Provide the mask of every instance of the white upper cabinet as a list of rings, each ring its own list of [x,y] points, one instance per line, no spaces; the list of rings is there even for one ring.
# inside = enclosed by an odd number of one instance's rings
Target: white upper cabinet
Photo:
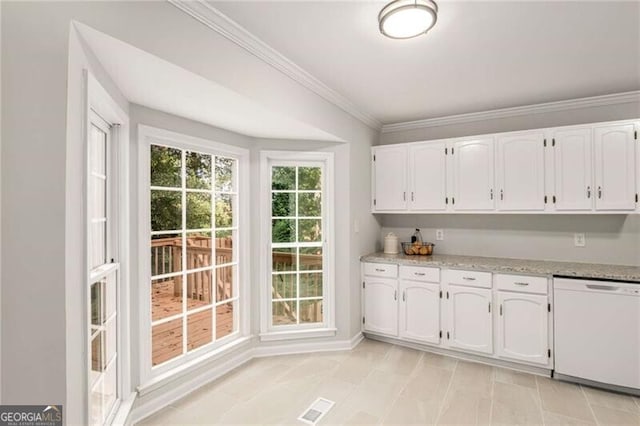
[[[636,206],[635,167],[634,125],[630,123],[621,125],[599,126],[594,128],[595,172],[595,206],[596,210],[611,210],[615,211],[634,210]]]
[[[376,147],[373,151],[374,159],[373,164],[374,192],[373,196],[374,200],[373,205],[374,210],[404,210],[408,207],[407,198],[407,145],[393,146]]]
[[[545,206],[544,134],[540,132],[529,132],[515,135],[499,136],[497,140],[497,171],[498,209],[505,211],[543,211]]]
[[[445,202],[446,192],[446,159],[445,150],[446,144],[443,142],[429,142],[409,145],[409,209],[414,210],[445,210],[447,206]]]
[[[553,201],[556,210],[565,211],[587,211],[592,209],[594,197],[592,155],[592,130],[588,128],[576,128],[578,129],[560,130],[553,133],[552,144],[555,180]]]
[[[483,138],[479,139],[461,140],[451,144],[451,155],[453,183],[453,190],[450,201],[454,211],[489,211],[495,209],[494,176],[494,147],[493,138]]]

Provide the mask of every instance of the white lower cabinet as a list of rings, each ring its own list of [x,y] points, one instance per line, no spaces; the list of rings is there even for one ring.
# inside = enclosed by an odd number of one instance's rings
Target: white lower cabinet
[[[440,343],[440,287],[439,283],[427,283],[412,281],[400,280],[401,299],[400,303],[399,336],[402,338],[427,343],[436,344]]]
[[[492,312],[492,291],[488,289],[449,285],[447,291],[446,305],[447,321],[447,342],[449,347],[489,354],[493,354]]]
[[[546,295],[536,295],[521,293],[514,293],[498,291],[496,300],[498,305],[497,338],[497,356],[505,358],[537,364],[546,365],[549,361],[548,304],[548,299]]]
[[[366,276],[364,280],[363,326],[363,330],[391,336],[398,336],[398,280],[394,278],[385,278]]]

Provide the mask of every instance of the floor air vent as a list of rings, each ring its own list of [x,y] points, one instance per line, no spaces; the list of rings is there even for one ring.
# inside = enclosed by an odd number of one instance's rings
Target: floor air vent
[[[297,419],[303,422],[310,425],[314,425],[322,419],[326,414],[333,406],[336,402],[323,398],[319,398],[312,403],[308,409],[303,412],[303,414]]]

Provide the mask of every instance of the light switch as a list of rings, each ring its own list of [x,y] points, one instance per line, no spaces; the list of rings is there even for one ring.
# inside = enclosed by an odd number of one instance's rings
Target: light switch
[[[574,245],[577,247],[585,247],[586,245],[586,241],[585,234],[583,233],[575,233],[574,236]]]
[[[444,240],[444,231],[441,229],[437,229],[436,232],[436,239],[437,241],[441,241]]]

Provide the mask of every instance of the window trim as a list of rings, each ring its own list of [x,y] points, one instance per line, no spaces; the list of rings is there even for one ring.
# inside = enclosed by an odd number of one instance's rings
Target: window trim
[[[236,346],[238,340],[246,338],[250,332],[249,326],[250,292],[249,280],[250,266],[248,261],[239,261],[237,266],[238,276],[238,331],[222,338],[212,344],[201,346],[179,357],[156,366],[152,367],[151,303],[149,303],[151,280],[151,268],[149,255],[150,215],[149,205],[150,201],[150,144],[156,144],[217,155],[230,155],[238,160],[237,193],[239,207],[238,211],[237,234],[240,247],[249,247],[250,226],[249,221],[249,150],[238,147],[145,125],[139,124],[138,129],[138,244],[139,268],[138,275],[140,350],[139,389],[180,373],[187,367],[197,365],[209,358],[212,353],[224,352],[227,346],[231,349]]]
[[[271,341],[335,336],[337,330],[335,324],[335,234],[334,230],[335,212],[334,183],[334,156],[333,152],[279,151],[260,151],[260,175],[261,179],[260,192],[260,248],[260,332],[259,336],[261,341]],[[271,263],[271,224],[272,214],[271,185],[271,167],[273,163],[281,164],[286,162],[300,166],[306,163],[323,163],[324,170],[323,205],[324,210],[323,249],[326,261],[323,273],[325,283],[325,292],[323,296],[323,323],[318,324],[290,325],[272,326],[270,317],[272,302],[270,285]]]
[[[102,120],[111,127],[108,134],[111,140],[108,154],[111,164],[106,165],[112,174],[107,190],[107,197],[112,203],[107,203],[107,216],[111,218],[107,231],[116,244],[107,248],[107,259],[114,257],[119,261],[116,270],[118,285],[116,299],[116,307],[118,316],[116,345],[118,378],[117,387],[117,400],[107,418],[107,423],[112,422],[115,417],[126,415],[130,407],[123,403],[130,399],[132,394],[131,379],[131,355],[130,332],[131,317],[129,311],[130,300],[129,247],[130,230],[129,225],[129,116],[113,99],[89,70],[83,68],[84,98],[83,136],[84,140],[83,197],[83,227],[84,231],[83,264],[85,281],[82,289],[83,305],[89,298],[90,280],[113,269],[110,265],[92,272],[88,252],[90,245],[90,221],[88,217],[90,202],[89,196],[90,156],[89,145],[92,114],[96,114]],[[88,356],[83,356],[84,387],[84,418],[88,425],[90,419],[89,402],[91,388]],[[83,310],[83,347],[88,349],[90,344],[88,330],[90,318],[89,307],[85,306]]]

